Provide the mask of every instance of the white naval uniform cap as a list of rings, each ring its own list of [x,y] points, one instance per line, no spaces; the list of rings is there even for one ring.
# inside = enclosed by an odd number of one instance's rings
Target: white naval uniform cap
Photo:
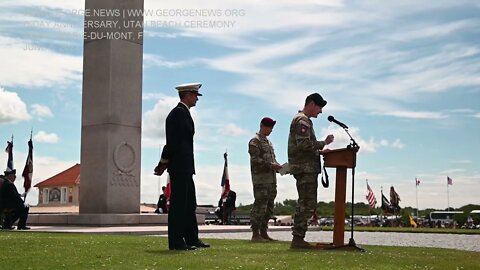
[[[200,83],[185,83],[187,84],[182,84],[175,87],[178,91],[179,93],[182,92],[193,92],[197,94],[197,96],[202,96],[201,92],[200,94],[199,92],[199,88],[201,88],[202,84]]]

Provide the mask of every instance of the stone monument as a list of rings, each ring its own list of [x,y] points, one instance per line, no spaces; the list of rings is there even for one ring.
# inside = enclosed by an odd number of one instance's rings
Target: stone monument
[[[83,83],[82,104],[80,201],[79,210],[80,214],[140,214],[141,146],[142,81],[143,33],[143,0],[85,0]]]

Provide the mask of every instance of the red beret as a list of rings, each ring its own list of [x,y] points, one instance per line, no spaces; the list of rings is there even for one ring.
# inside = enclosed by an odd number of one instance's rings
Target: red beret
[[[277,122],[272,119],[268,117],[264,117],[261,121],[261,125],[262,124],[265,126],[269,127],[273,127],[276,123]]]

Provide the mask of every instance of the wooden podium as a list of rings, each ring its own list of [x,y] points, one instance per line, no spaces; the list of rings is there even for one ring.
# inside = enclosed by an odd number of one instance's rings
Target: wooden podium
[[[356,165],[356,156],[359,149],[358,147],[348,147],[340,149],[330,150],[321,153],[324,157],[324,166],[327,167],[336,168],[335,198],[334,228],[333,239],[333,248],[345,246],[344,240],[345,222],[346,196],[346,189],[347,169],[349,168],[354,169]]]

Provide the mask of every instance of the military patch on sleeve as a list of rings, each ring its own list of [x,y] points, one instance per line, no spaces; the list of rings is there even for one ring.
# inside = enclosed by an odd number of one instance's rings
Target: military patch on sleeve
[[[304,136],[308,136],[309,131],[310,127],[304,123],[302,122],[300,122],[297,129],[297,135]]]
[[[249,153],[252,154],[257,152],[258,151],[257,144],[258,143],[257,140],[253,139],[251,139],[249,143]]]

